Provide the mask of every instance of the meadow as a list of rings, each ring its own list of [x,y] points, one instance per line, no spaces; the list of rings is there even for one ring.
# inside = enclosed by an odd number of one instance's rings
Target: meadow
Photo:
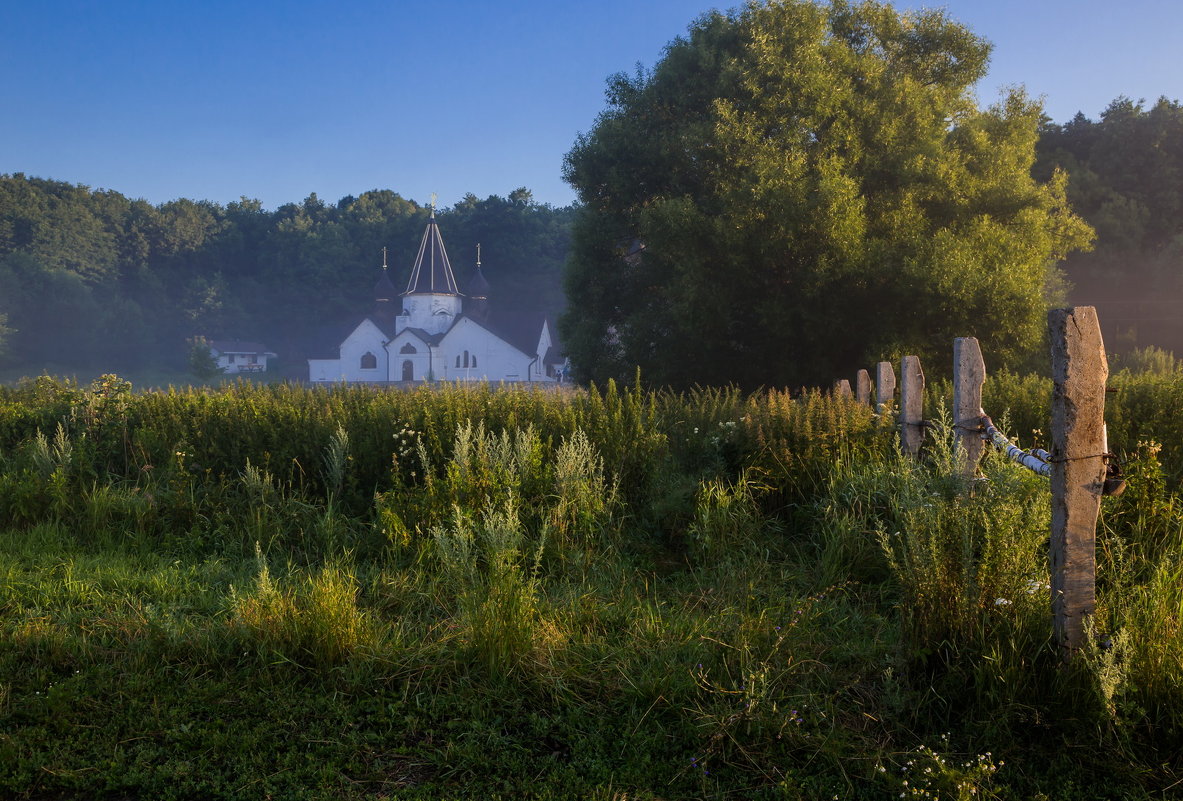
[[[1172,362],[1114,374],[1107,409],[1111,448],[1121,453],[1130,487],[1104,503],[1098,534],[1098,607],[1088,646],[1066,663],[1051,641],[1047,562],[1048,482],[988,453],[972,485],[960,477],[948,422],[948,383],[931,385],[926,405],[932,425],[920,460],[900,457],[891,416],[815,392],[709,390],[675,393],[616,386],[564,392],[448,386],[410,392],[249,384],[140,393],[113,375],[84,386],[44,377],[0,390],[0,796],[17,799],[138,799],[585,798],[609,801],[703,798],[806,799],[1130,799],[1183,796],[1183,420],[1183,372]],[[1003,373],[987,379],[984,406],[1022,445],[1046,444],[1049,380]]]

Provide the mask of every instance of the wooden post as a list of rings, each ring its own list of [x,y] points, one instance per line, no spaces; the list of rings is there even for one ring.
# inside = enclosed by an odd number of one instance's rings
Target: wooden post
[[[923,422],[923,405],[925,381],[919,358],[914,356],[904,356],[901,365],[900,404],[900,428],[901,446],[905,453],[915,457],[919,452],[924,435]]]
[[[1053,367],[1051,474],[1052,506],[1051,550],[1050,555],[1052,602],[1055,637],[1067,656],[1084,643],[1085,622],[1095,609],[1095,546],[1096,524],[1106,475],[1104,410],[1105,390],[1108,367],[1095,307],[1084,306],[1050,311],[1048,315]]]
[[[865,406],[871,406],[871,394],[870,377],[868,371],[864,369],[857,370],[856,381],[856,398],[857,402]]]
[[[835,382],[834,391],[835,396],[838,397],[848,399],[852,398],[852,392],[849,380],[845,379],[842,379]]]
[[[982,410],[981,396],[985,378],[985,367],[978,340],[972,337],[963,337],[954,339],[954,383],[953,415],[958,444],[965,457],[963,473],[967,479],[975,476],[984,445],[978,430],[981,424]]]
[[[876,365],[876,411],[881,415],[894,399],[896,384],[896,379],[894,371],[890,362],[882,361]]]

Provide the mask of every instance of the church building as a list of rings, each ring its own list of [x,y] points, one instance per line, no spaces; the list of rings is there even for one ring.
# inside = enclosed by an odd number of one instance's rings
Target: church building
[[[374,289],[374,309],[340,342],[335,358],[308,359],[309,380],[314,383],[366,382],[373,383],[438,381],[553,382],[560,380],[565,364],[549,321],[541,315],[498,315],[490,308],[488,293],[490,288],[481,271],[479,245],[475,270],[462,292],[454,276],[435,217],[433,208],[405,291],[399,294],[391,281],[385,261]]]

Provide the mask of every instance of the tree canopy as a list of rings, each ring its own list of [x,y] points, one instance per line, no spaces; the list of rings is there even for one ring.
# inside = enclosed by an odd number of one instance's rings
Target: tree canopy
[[[1183,317],[1178,312],[1180,294],[1183,290],[1183,260],[1183,106],[1164,97],[1149,105],[1119,96],[1093,121],[1080,112],[1067,124],[1046,124],[1041,134],[1035,175],[1045,178],[1058,168],[1069,172],[1068,195],[1074,209],[1097,230],[1097,242],[1094,251],[1072,254],[1064,264],[1076,301],[1097,306],[1108,344],[1119,348],[1153,344],[1183,351]]]
[[[312,334],[369,311],[383,247],[388,246],[394,281],[407,277],[430,211],[390,190],[379,189],[327,203],[315,195],[268,212],[250,198],[226,205],[183,198],[156,206],[109,191],[16,174],[0,176],[0,366],[35,371],[46,369],[90,369],[108,372],[156,366],[185,370],[191,336],[267,342],[298,374]],[[561,273],[569,242],[571,210],[536,203],[527,188],[517,188],[507,196],[470,196],[437,214],[460,282],[473,270],[477,242],[483,245],[484,272],[492,286],[491,299],[505,309],[557,314],[563,308]]]
[[[627,377],[637,365],[655,382],[676,385],[735,382],[745,385],[819,383],[870,361],[905,351],[944,358],[953,335],[977,335],[996,365],[1015,362],[1040,345],[1049,292],[1056,286],[1056,261],[1089,241],[1090,229],[1067,207],[1062,173],[1040,183],[1031,178],[1041,107],[1016,89],[987,109],[978,108],[971,87],[986,71],[989,45],[937,10],[902,14],[875,2],[821,5],[805,0],[772,0],[703,16],[668,46],[654,69],[611,77],[607,108],[567,155],[564,174],[582,199],[566,278],[569,306],[561,325],[568,350],[583,378]]]

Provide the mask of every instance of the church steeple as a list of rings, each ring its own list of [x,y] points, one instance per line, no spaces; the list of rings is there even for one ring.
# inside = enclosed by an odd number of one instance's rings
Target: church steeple
[[[395,302],[397,295],[397,289],[390,280],[387,262],[387,249],[383,246],[383,261],[381,273],[377,282],[374,287],[374,315],[383,321],[393,320],[397,313]]]
[[[435,218],[435,210],[433,201],[430,218],[419,249],[405,294],[430,294],[459,295],[459,291]]]
[[[464,291],[464,311],[466,315],[484,323],[489,314],[488,295],[490,286],[484,276],[481,268],[480,247],[479,242],[477,246],[476,265],[475,272],[466,284]]]
[[[406,290],[403,294],[402,313],[398,319],[400,326],[422,329],[430,334],[441,334],[448,330],[461,313],[462,299],[435,218],[434,196],[430,218],[417,255]]]

